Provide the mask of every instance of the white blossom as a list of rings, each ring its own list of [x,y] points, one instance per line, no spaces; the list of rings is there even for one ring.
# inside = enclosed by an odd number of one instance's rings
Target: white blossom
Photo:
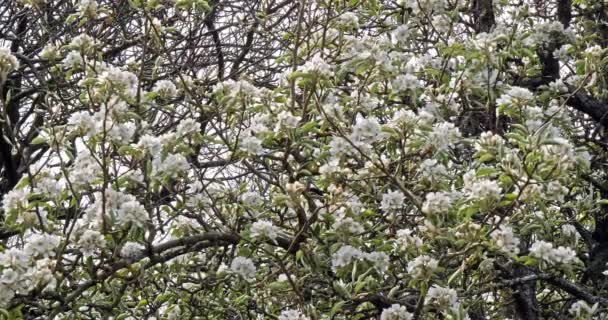
[[[368,118],[359,118],[353,127],[350,137],[353,142],[357,142],[365,146],[370,145],[382,139],[384,136],[381,131],[381,128],[377,120]]]
[[[225,92],[228,96],[233,97],[240,95],[244,97],[254,97],[259,96],[260,90],[250,83],[244,80],[235,81],[231,79],[218,83],[213,90],[214,93]]]
[[[312,58],[303,65],[298,68],[298,71],[317,74],[323,76],[330,76],[332,72],[331,67],[321,56],[320,54],[315,54]]]
[[[398,191],[389,191],[383,195],[380,208],[384,211],[387,211],[385,212],[396,210],[402,208],[404,204],[405,198],[404,194],[402,192]]]
[[[456,128],[454,124],[450,122],[442,122],[434,125],[432,130],[427,139],[427,146],[431,146],[438,151],[442,151],[446,150],[450,147],[452,147],[460,140],[461,134],[458,128]]]
[[[106,81],[112,84],[114,88],[125,94],[129,96],[134,96],[137,94],[138,80],[137,76],[131,72],[122,70],[118,68],[114,67],[110,67],[102,73],[100,77],[99,77],[101,81]]]
[[[450,195],[443,192],[431,192],[426,195],[426,199],[421,209],[423,213],[432,215],[435,214],[439,214],[448,212],[451,207],[452,198],[451,200]]]
[[[492,180],[483,179],[476,181],[472,184],[470,192],[470,199],[489,201],[494,201],[499,200],[501,196],[502,190],[496,181]]]
[[[251,229],[251,236],[256,239],[269,239],[275,242],[278,235],[278,230],[276,226],[274,226],[272,222],[267,220],[260,220],[262,221],[257,221],[252,224]]]
[[[351,154],[353,148],[349,142],[344,139],[340,137],[334,137],[329,144],[330,148],[330,154],[335,157],[339,157]]]
[[[521,87],[513,86],[502,95],[496,101],[497,105],[521,104],[525,105],[529,102],[534,99],[532,92],[527,89]]]
[[[154,92],[160,95],[161,97],[166,98],[171,98],[176,96],[177,94],[177,89],[175,85],[172,81],[168,80],[161,80],[157,82],[156,82],[152,90]]]
[[[4,81],[9,73],[19,68],[19,62],[9,49],[0,46],[0,83]]]
[[[354,261],[359,259],[364,255],[360,250],[349,245],[343,245],[337,252],[333,254],[332,259],[332,268],[335,272],[339,268],[344,267],[348,265]]]
[[[438,267],[438,261],[435,259],[427,255],[422,255],[417,257],[413,260],[408,263],[407,267],[407,271],[413,278],[422,279],[426,278],[434,273],[434,272]]]
[[[391,87],[397,92],[402,92],[417,89],[421,87],[420,81],[415,75],[411,74],[407,74],[403,75],[398,75],[391,83]]]
[[[373,263],[375,268],[379,270],[378,271],[382,272],[386,272],[387,271],[389,266],[390,266],[390,260],[389,256],[385,253],[380,251],[376,251],[366,254],[364,254],[364,258],[369,261]]]
[[[127,241],[122,247],[120,252],[120,256],[124,258],[131,259],[135,259],[140,256],[143,252],[145,248],[144,246],[136,242]]]
[[[29,192],[25,189],[14,189],[6,193],[2,199],[3,211],[8,212],[20,208],[28,207],[28,202]]]
[[[244,257],[237,257],[233,259],[230,268],[231,270],[246,280],[250,280],[255,278],[256,274],[256,268],[252,260],[248,258]]]
[[[176,129],[176,132],[178,136],[184,136],[192,134],[200,131],[201,127],[200,123],[198,122],[194,119],[190,118],[186,118],[178,123],[178,125]]]
[[[428,291],[426,298],[427,303],[430,302],[445,307],[451,307],[457,304],[458,298],[457,293],[454,289],[441,287],[442,286],[433,285]]]
[[[508,253],[515,254],[519,253],[519,246],[520,240],[514,234],[511,227],[502,225],[491,233],[491,237],[499,248],[503,251]]]
[[[80,52],[76,51],[70,51],[65,57],[62,62],[63,65],[68,68],[73,68],[77,66],[82,66],[84,62]]]
[[[143,228],[149,219],[148,213],[145,208],[145,207],[135,200],[125,202],[120,205],[116,213],[116,219],[118,224],[124,224],[131,223],[138,227]]]
[[[95,251],[106,248],[106,241],[102,234],[98,231],[94,230],[85,230],[79,239],[77,243],[80,248],[85,255],[92,255]]]
[[[256,137],[254,136],[247,136],[242,139],[240,145],[241,150],[242,150],[255,155],[259,155],[263,153],[262,141]]]
[[[160,138],[159,137],[146,134],[140,137],[140,141],[138,143],[138,147],[139,147],[145,150],[150,154],[154,156],[158,156],[162,149],[162,143]]]
[[[410,37],[410,31],[407,25],[400,25],[392,31],[392,35],[396,41],[396,42],[400,43],[398,42],[404,43],[408,41]]]
[[[339,22],[340,24],[348,27],[357,28],[359,24],[359,19],[356,13],[352,12],[346,12],[339,16]]]
[[[158,174],[166,175],[170,177],[175,178],[181,173],[186,171],[190,169],[190,165],[187,160],[183,155],[179,154],[169,154],[162,162],[157,169]]]
[[[310,318],[306,316],[302,313],[300,311],[291,309],[287,309],[282,311],[278,319],[279,320],[310,320]]]
[[[407,229],[401,229],[397,230],[395,244],[395,249],[403,251],[406,251],[410,249],[417,249],[421,247],[423,243],[421,238],[416,235],[413,235],[413,230]]]
[[[11,248],[4,251],[5,252],[0,252],[0,266],[11,268],[17,270],[26,270],[29,260],[29,255],[25,251],[14,248]]]
[[[59,245],[60,241],[59,237],[54,235],[48,234],[33,234],[26,242],[24,250],[28,255],[34,256],[47,257],[51,257],[55,256],[55,251]]]
[[[413,319],[413,314],[412,314],[408,312],[406,307],[396,304],[392,304],[391,307],[384,309],[381,314],[380,319],[381,320],[409,320]]]
[[[243,203],[243,204],[251,206],[258,206],[262,204],[263,200],[259,193],[257,192],[250,191],[242,194],[240,198]]]
[[[80,0],[78,4],[78,10],[81,14],[81,16],[85,16],[85,15],[93,17],[95,16],[97,11],[98,5],[97,1],[93,0]]]
[[[571,305],[570,309],[568,311],[570,315],[577,317],[589,317],[594,315],[597,311],[599,305],[597,303],[591,306],[585,301],[583,300],[579,300]]]
[[[285,111],[283,111],[277,115],[277,126],[276,131],[277,131],[282,127],[290,129],[296,128],[298,125],[300,121],[301,117],[294,116],[291,112]]]
[[[569,264],[578,261],[578,259],[576,256],[576,252],[570,248],[561,246],[554,248],[552,243],[547,242],[540,240],[534,242],[530,248],[530,256],[537,258],[546,262],[550,264]]]
[[[333,223],[332,228],[333,230],[340,231],[345,231],[351,234],[358,234],[363,232],[364,230],[363,226],[358,222],[349,217],[345,217],[347,218],[338,219]]]

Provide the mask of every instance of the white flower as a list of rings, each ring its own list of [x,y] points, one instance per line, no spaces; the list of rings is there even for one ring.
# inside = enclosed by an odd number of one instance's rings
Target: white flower
[[[502,190],[496,181],[486,179],[482,179],[473,183],[471,187],[470,194],[470,198],[476,200],[482,200],[492,202],[490,201],[495,201],[500,199]]]
[[[102,234],[98,231],[94,230],[85,230],[79,239],[77,243],[80,248],[85,255],[92,255],[96,251],[100,249],[104,249],[106,246],[106,241]]]
[[[318,74],[322,76],[330,76],[332,71],[331,66],[327,63],[325,61],[319,54],[315,54],[312,58],[303,65],[298,68],[299,71],[307,73],[314,73]]]
[[[143,252],[145,248],[144,246],[136,242],[127,241],[122,247],[120,252],[120,256],[124,258],[131,259],[135,259],[139,257]]]
[[[1,271],[3,272],[0,275],[0,284],[11,286],[15,284],[21,277],[21,275],[13,269],[8,268]]]
[[[592,306],[589,306],[587,302],[583,300],[580,300],[572,304],[568,312],[573,316],[577,317],[586,316],[588,317],[593,315],[597,312],[598,305],[597,303]],[[586,318],[589,319],[591,318]]]
[[[527,90],[529,89],[513,86],[508,90],[496,100],[497,105],[521,104],[525,105],[526,104],[531,101],[534,97],[531,91]]]
[[[250,83],[246,81],[242,80],[236,81],[229,79],[214,86],[213,91],[216,94],[220,92],[226,93],[229,97],[235,97],[239,95],[246,97],[253,97],[257,96],[260,92],[257,88]]]
[[[349,245],[343,245],[337,252],[333,254],[332,259],[332,268],[335,272],[339,268],[344,267],[348,265],[354,261],[357,260],[363,256],[363,254],[360,250]]]
[[[157,172],[160,174],[166,175],[172,178],[176,178],[180,172],[182,173],[190,169],[190,165],[187,160],[183,155],[179,154],[169,154],[162,162],[158,167]]]
[[[24,250],[27,254],[33,256],[50,257],[55,256],[55,251],[60,243],[60,240],[58,236],[47,234],[33,234],[27,241]]]
[[[150,155],[156,156],[161,152],[162,148],[162,143],[160,138],[159,137],[146,134],[140,137],[140,142],[139,140],[138,147],[139,147],[146,150]]]
[[[365,118],[359,118],[356,123],[353,127],[350,137],[353,142],[357,142],[361,143],[365,145],[371,144],[380,140],[384,136],[381,131],[381,128],[377,120],[373,119]]]
[[[414,125],[418,122],[418,117],[413,111],[405,109],[400,109],[396,111],[389,123],[390,126],[396,128],[400,127],[404,127],[408,128]]]
[[[498,150],[504,145],[505,141],[501,136],[495,134],[490,131],[486,132],[483,132],[480,136],[475,143],[475,149],[479,152],[485,151],[491,154],[495,155]]]
[[[236,257],[232,262],[230,268],[231,270],[239,275],[245,279],[248,280],[254,279],[256,275],[256,268],[252,260],[248,258],[242,257]]]
[[[28,203],[28,199],[29,193],[26,189],[14,189],[5,194],[2,200],[3,210],[7,212],[23,207],[27,207]]]
[[[241,140],[240,147],[240,149],[247,152],[255,155],[259,155],[263,153],[262,141],[256,137],[254,136],[247,136]]]
[[[433,214],[439,214],[448,212],[451,207],[452,200],[449,195],[444,192],[431,192],[426,195],[426,199],[421,209],[423,213],[432,215]]]
[[[421,180],[429,182],[431,185],[435,185],[445,180],[445,176],[447,175],[447,171],[446,167],[435,159],[425,159],[420,165],[418,171],[420,175]]]
[[[553,250],[553,255],[552,259],[555,263],[562,264],[569,264],[576,261],[577,260],[576,253],[573,249],[572,249],[568,247],[560,246]]]
[[[0,284],[0,307],[6,307],[11,300],[14,296],[15,294],[14,290],[10,289],[7,285]]]
[[[275,242],[278,235],[278,231],[277,227],[273,225],[271,221],[261,220],[262,221],[257,221],[252,224],[251,229],[251,237],[258,239],[269,239]]]
[[[537,240],[530,248],[530,256],[540,259],[551,264],[569,264],[578,261],[578,259],[576,256],[576,252],[570,248],[561,246],[554,248],[552,243],[546,242],[541,240]]]
[[[396,41],[397,42],[406,43],[409,39],[410,33],[409,29],[407,25],[401,25],[392,31],[392,35]]]
[[[339,157],[348,155],[352,153],[353,148],[351,144],[347,141],[344,139],[340,137],[334,137],[329,144],[330,148],[330,154],[335,157]]]
[[[95,39],[90,36],[86,34],[80,34],[72,39],[70,43],[70,46],[74,47],[77,49],[85,49],[89,47],[95,43]]]
[[[251,191],[242,194],[240,198],[243,203],[243,204],[251,206],[258,206],[262,204],[263,200],[259,194],[259,193]]]
[[[359,24],[359,19],[356,13],[352,12],[346,12],[339,16],[339,23],[342,25],[349,27],[357,28]]]
[[[405,197],[403,193],[399,191],[392,191],[388,192],[383,195],[380,208],[384,211],[386,212],[398,209],[403,207],[405,199]]]
[[[306,316],[299,311],[290,309],[288,309],[282,311],[278,319],[279,320],[310,320],[310,318]]]
[[[124,71],[118,68],[114,67],[110,67],[102,73],[99,79],[102,81],[111,83],[114,88],[125,94],[129,96],[134,96],[137,94],[138,80],[137,76],[133,73],[128,71]]]
[[[145,208],[145,207],[135,200],[125,201],[127,202],[122,203],[116,213],[116,220],[118,224],[123,224],[132,223],[136,226],[142,228],[144,227],[149,218],[148,213]]]
[[[561,228],[563,234],[567,237],[573,238],[575,239],[575,243],[577,243],[580,237],[580,235],[577,230],[575,226],[571,224],[563,224]]]
[[[70,68],[72,68],[76,66],[80,66],[84,63],[83,59],[81,55],[78,51],[70,51],[63,60],[62,63],[65,67]]]
[[[454,145],[461,138],[461,134],[458,128],[456,128],[454,124],[450,122],[441,122],[433,125],[433,128],[427,139],[427,146],[432,146],[435,150],[440,151],[446,150]]]
[[[406,251],[411,248],[417,249],[421,247],[423,243],[421,238],[416,235],[412,235],[413,231],[409,229],[399,229],[396,234],[397,238],[395,241],[395,249],[397,250]]]
[[[553,244],[540,240],[532,244],[530,248],[530,255],[537,258],[550,262],[552,261],[553,248]]]
[[[111,128],[108,132],[108,137],[117,143],[121,143],[126,144],[130,142],[136,131],[136,127],[135,123],[131,122],[127,122],[125,123],[114,123]]]
[[[171,98],[177,95],[177,90],[175,84],[169,80],[161,80],[157,82],[156,82],[153,88],[153,92],[157,93],[159,95],[164,98]]]
[[[397,304],[393,304],[392,306],[383,310],[380,317],[380,320],[409,320],[413,319],[413,314],[409,313],[406,308],[407,307],[403,306]]]
[[[491,238],[495,241],[496,245],[503,251],[508,253],[517,254],[519,251],[519,247],[520,240],[514,235],[511,227],[501,225],[498,229],[494,230],[491,234]]]
[[[431,257],[427,255],[422,255],[417,257],[413,260],[409,262],[407,267],[407,271],[411,276],[415,278],[422,279],[427,278],[434,273],[434,272],[438,267],[438,261]]]
[[[51,43],[49,43],[45,45],[40,53],[40,55],[43,59],[52,60],[56,59],[56,58],[58,54],[58,48],[54,45]]]
[[[25,270],[27,267],[29,258],[27,254],[23,251],[15,248],[11,248],[0,253],[0,266],[12,268],[18,270]]]
[[[68,125],[73,126],[80,130],[85,134],[87,134],[95,129],[96,125],[92,117],[88,111],[80,111],[72,114],[68,120]]]
[[[180,121],[176,129],[176,132],[178,136],[185,136],[194,133],[199,132],[201,127],[199,122],[191,118],[187,118],[181,121]]]
[[[87,15],[93,17],[95,16],[97,10],[98,4],[95,0],[81,0],[78,4],[78,12],[80,12],[82,16]]]
[[[349,217],[345,217],[347,218],[338,219],[333,223],[332,228],[333,230],[338,231],[345,231],[351,234],[358,234],[363,232],[364,230],[363,226],[358,222]]]
[[[385,253],[384,252],[376,251],[377,252],[372,252],[364,255],[364,258],[369,261],[373,263],[375,267],[379,270],[377,271],[383,272],[387,271],[390,264],[389,256]]]
[[[439,12],[444,10],[448,3],[444,0],[401,0],[407,7],[411,8],[414,15],[418,15],[422,14],[427,15],[436,14]]]
[[[283,111],[277,115],[277,126],[276,131],[277,131],[282,127],[289,129],[292,129],[297,127],[301,117],[294,116],[291,112],[285,111]]]
[[[19,62],[9,49],[0,46],[0,82],[5,79],[8,74],[19,67]]]
[[[426,302],[432,302],[438,305],[445,307],[451,307],[457,304],[458,296],[457,298],[457,293],[454,289],[446,288],[435,285],[433,285],[428,291],[426,298]]]
[[[403,75],[400,75],[395,78],[391,83],[392,88],[397,92],[404,92],[404,91],[416,89],[421,87],[421,84],[419,80],[415,75],[411,74],[407,74]]]

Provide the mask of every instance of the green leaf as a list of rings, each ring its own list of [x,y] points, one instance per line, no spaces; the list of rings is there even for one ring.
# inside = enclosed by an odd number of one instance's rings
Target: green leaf
[[[335,303],[330,311],[330,315],[329,316],[331,317],[338,313],[342,310],[342,308],[346,302],[347,301],[340,301],[336,303]]]

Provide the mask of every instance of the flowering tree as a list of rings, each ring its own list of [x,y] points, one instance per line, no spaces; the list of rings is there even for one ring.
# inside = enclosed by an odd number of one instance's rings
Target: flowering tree
[[[605,319],[608,315],[608,178],[606,172],[608,109],[608,9],[602,0],[401,0],[397,1],[275,0],[228,1],[212,0],[16,0],[0,3],[0,244],[0,317],[8,319],[331,319]]]

